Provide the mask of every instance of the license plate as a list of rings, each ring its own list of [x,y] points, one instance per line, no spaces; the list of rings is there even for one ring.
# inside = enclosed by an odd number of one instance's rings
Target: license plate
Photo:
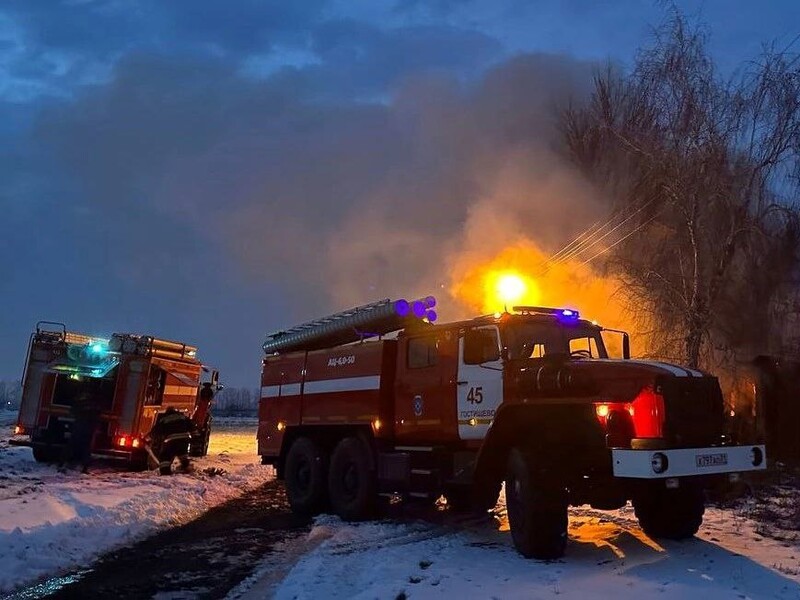
[[[720,453],[716,454],[696,455],[696,466],[701,468],[706,467],[720,466],[728,464],[728,457],[727,453]]]

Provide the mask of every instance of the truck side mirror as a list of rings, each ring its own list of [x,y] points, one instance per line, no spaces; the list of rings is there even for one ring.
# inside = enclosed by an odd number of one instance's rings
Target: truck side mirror
[[[492,329],[470,329],[465,332],[463,359],[464,363],[474,365],[500,360],[500,351],[496,334]]]
[[[628,333],[623,333],[622,347],[623,359],[631,359],[630,344],[630,339]]]

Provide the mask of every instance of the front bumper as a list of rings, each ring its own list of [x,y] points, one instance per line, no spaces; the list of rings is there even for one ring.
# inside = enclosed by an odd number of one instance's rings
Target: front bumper
[[[764,444],[751,446],[733,446],[650,450],[638,449],[612,449],[613,475],[617,477],[640,479],[658,479],[766,470],[766,453]]]

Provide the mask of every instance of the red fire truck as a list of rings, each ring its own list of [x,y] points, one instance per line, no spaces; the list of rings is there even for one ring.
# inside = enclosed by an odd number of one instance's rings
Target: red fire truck
[[[15,433],[10,444],[31,446],[36,460],[42,462],[61,461],[71,436],[75,420],[72,408],[80,398],[90,400],[97,413],[98,422],[92,441],[92,455],[122,460],[134,468],[145,468],[148,462],[143,440],[160,414],[172,407],[192,417],[195,427],[189,452],[195,456],[206,455],[211,427],[208,394],[199,392],[203,372],[208,373],[210,386],[218,386],[218,373],[201,365],[195,347],[150,336],[114,333],[109,340],[71,332],[61,323],[39,322],[31,337],[24,371],[22,397]]]
[[[395,493],[432,502],[442,495],[453,508],[493,508],[504,481],[512,540],[523,556],[547,559],[561,556],[566,548],[568,506],[588,504],[601,509],[615,509],[631,500],[641,527],[649,536],[679,539],[695,535],[704,514],[704,486],[713,479],[766,468],[765,446],[739,443],[724,435],[723,399],[717,379],[704,372],[660,362],[630,359],[628,334],[595,325],[570,309],[516,307],[513,311],[445,324],[434,324],[433,298],[413,302],[384,300],[269,335],[264,345],[258,447],[263,463],[275,465],[294,511],[309,514],[330,510],[348,520],[372,516],[379,493]],[[621,350],[622,359],[609,359],[611,342]]]

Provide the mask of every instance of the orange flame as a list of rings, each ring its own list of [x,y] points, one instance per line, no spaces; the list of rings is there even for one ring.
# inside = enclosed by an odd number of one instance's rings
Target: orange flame
[[[466,253],[454,262],[451,273],[452,283],[449,293],[472,316],[476,313],[487,314],[512,309],[514,305],[526,305],[573,308],[579,310],[583,319],[596,320],[609,327],[626,329],[634,333],[636,326],[628,308],[624,290],[618,280],[597,274],[589,265],[576,261],[552,262],[549,256],[530,241],[522,241],[505,248],[492,257],[479,256],[475,253]],[[634,335],[633,349],[642,348],[644,340],[637,341]]]

